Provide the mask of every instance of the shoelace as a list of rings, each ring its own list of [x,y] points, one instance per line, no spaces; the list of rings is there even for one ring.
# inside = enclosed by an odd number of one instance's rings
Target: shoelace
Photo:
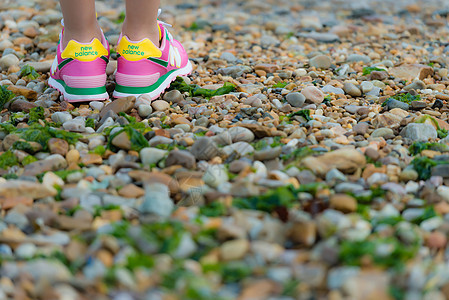
[[[169,27],[173,27],[172,25],[165,22],[161,21],[158,19],[158,21],[165,26]],[[162,13],[162,9],[158,9],[158,17],[159,19],[160,14]]]

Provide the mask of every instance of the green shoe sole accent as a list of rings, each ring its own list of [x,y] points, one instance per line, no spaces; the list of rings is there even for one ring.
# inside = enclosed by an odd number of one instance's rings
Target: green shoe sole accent
[[[173,70],[162,76],[160,77],[157,82],[150,86],[146,87],[132,87],[124,86],[117,84],[116,85],[115,90],[120,93],[129,94],[145,94],[150,93],[157,89],[173,72],[177,71],[178,70]]]
[[[64,81],[60,80],[56,80],[65,90],[68,94],[77,95],[96,95],[106,93],[106,88],[105,86],[101,87],[91,88],[77,88],[69,87]]]

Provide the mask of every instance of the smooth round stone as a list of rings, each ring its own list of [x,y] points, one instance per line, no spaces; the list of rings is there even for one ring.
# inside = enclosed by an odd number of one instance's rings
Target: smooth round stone
[[[177,90],[173,90],[168,92],[163,96],[163,100],[167,101],[165,102],[179,103],[185,100],[182,94]]]
[[[149,116],[153,111],[153,109],[151,105],[146,104],[142,104],[138,106],[138,113],[140,117],[145,118]]]
[[[230,63],[234,63],[237,59],[234,54],[233,54],[229,52],[223,52],[221,56],[220,55],[220,59],[225,60]]]
[[[150,148],[145,148],[140,151],[140,157],[142,164],[146,165],[146,166],[157,163],[166,155],[167,151],[165,150],[149,147]]]
[[[392,129],[388,128],[378,128],[371,133],[371,137],[390,137],[394,136],[394,133]]]
[[[344,84],[344,88],[343,88],[345,92],[351,96],[356,97],[360,97],[362,94],[361,90],[356,86],[352,83],[350,82],[345,82]]]
[[[68,131],[76,132],[80,132],[81,133],[86,131],[84,118],[75,118],[77,119],[69,120],[63,123],[63,128]]]
[[[363,81],[361,84],[361,89],[364,94],[365,94],[373,90],[374,86],[371,82],[367,81]]]
[[[320,69],[329,69],[332,63],[331,59],[329,56],[323,55],[317,55],[310,60],[309,63],[310,66],[313,67]]]
[[[8,54],[3,56],[0,58],[0,68],[6,70],[10,67],[16,65],[18,65],[19,61],[19,60],[16,55],[12,54]]]
[[[191,130],[191,129],[190,125],[186,124],[178,124],[174,126],[174,128],[178,128],[182,130],[184,132],[190,132]]]
[[[233,127],[228,130],[228,131],[231,137],[233,143],[240,142],[248,142],[248,143],[252,142],[255,138],[254,133],[250,130],[246,128],[242,127]]]
[[[344,90],[340,88],[337,88],[331,85],[327,85],[323,87],[322,90],[325,93],[332,93],[337,95],[340,94],[344,94]]]
[[[409,104],[405,103],[401,101],[399,101],[395,99],[390,98],[387,102],[386,105],[389,110],[391,110],[395,108],[399,108],[403,110],[409,110],[410,107]]]
[[[168,102],[163,100],[157,100],[152,103],[153,110],[154,109],[156,111],[163,111],[168,110],[170,106]]]
[[[306,99],[314,103],[315,104],[319,104],[323,102],[324,100],[324,93],[319,89],[314,86],[309,86],[305,88],[300,92],[305,96]]]
[[[403,90],[407,91],[414,90],[422,90],[426,88],[426,84],[423,82],[419,80],[417,80],[412,83],[404,87]]]
[[[32,258],[35,254],[37,250],[37,247],[33,244],[29,243],[25,243],[16,248],[15,253],[16,256],[21,259],[25,259]]]
[[[104,107],[104,103],[99,101],[93,101],[89,103],[90,107],[95,110],[102,111],[100,110]]]
[[[348,56],[347,61],[348,62],[362,62],[367,63],[371,62],[371,58],[369,56],[356,54],[352,54]]]
[[[298,92],[295,92],[287,94],[286,99],[289,104],[294,107],[301,107],[304,105],[306,98],[304,95]]]
[[[52,121],[56,123],[60,123],[63,124],[68,121],[72,120],[72,116],[70,113],[66,112],[55,112],[51,117]]]

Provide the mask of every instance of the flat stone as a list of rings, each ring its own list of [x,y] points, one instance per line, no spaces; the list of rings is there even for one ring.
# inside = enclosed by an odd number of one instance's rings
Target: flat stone
[[[427,141],[436,139],[438,135],[436,130],[432,125],[421,123],[412,123],[410,124],[409,124],[402,130],[400,134],[404,137],[409,139],[413,141]]]
[[[169,153],[169,154],[166,160],[166,166],[180,165],[188,169],[193,169],[196,165],[196,160],[194,156],[189,152],[185,150],[174,150]]]
[[[418,64],[406,64],[396,67],[390,69],[389,73],[393,76],[399,78],[403,80],[412,81],[415,79],[423,80],[429,76],[433,76],[434,72],[433,68],[429,66]]]
[[[38,183],[28,181],[18,180],[8,180],[8,181],[0,184],[0,197],[5,198],[21,197],[25,197],[33,199],[37,199],[54,196],[58,193],[55,189],[49,189],[43,185]]]
[[[212,138],[202,137],[198,139],[197,139],[190,150],[190,152],[194,155],[197,160],[209,160],[219,155],[219,149],[216,144]]]
[[[343,172],[350,172],[354,171],[359,168],[365,167],[366,161],[365,156],[357,150],[348,148],[347,149],[343,148],[317,157],[307,157],[302,161],[302,165],[311,170],[318,175],[325,176],[327,172],[334,168],[335,168]]]
[[[319,89],[313,86],[309,86],[305,88],[300,92],[305,96],[305,98],[308,100],[316,104],[319,104],[323,102],[324,100],[324,93]]]
[[[317,55],[310,60],[309,63],[310,66],[313,67],[320,69],[329,69],[332,63],[331,59],[329,56],[323,55]]]
[[[113,101],[107,105],[101,110],[100,114],[100,118],[102,118],[110,111],[114,112],[116,114],[121,113],[119,112],[129,113],[134,106],[137,97],[131,96],[128,97],[120,98]]]

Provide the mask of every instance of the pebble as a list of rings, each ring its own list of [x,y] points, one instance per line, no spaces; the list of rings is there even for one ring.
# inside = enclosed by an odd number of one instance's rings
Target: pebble
[[[310,66],[313,67],[320,69],[329,69],[332,63],[331,58],[325,55],[317,55],[310,60],[309,63]]]
[[[304,104],[306,99],[304,95],[300,93],[296,92],[291,93],[287,94],[286,99],[289,104],[294,107],[302,107]]]
[[[438,138],[437,137],[437,132],[435,128],[431,125],[428,124],[412,123],[406,126],[401,132],[401,136],[402,136],[409,139],[413,141],[426,141],[430,140]]]
[[[169,217],[174,209],[174,205],[173,201],[169,198],[169,189],[166,185],[159,183],[148,183],[145,188],[145,197],[143,202],[139,209],[143,213],[150,213],[155,214],[162,217]]]
[[[248,142],[248,143],[252,142],[255,138],[255,137],[254,133],[250,130],[246,128],[242,127],[233,127],[228,130],[228,131],[233,143],[242,142]]]
[[[18,65],[19,61],[19,60],[16,55],[12,54],[5,54],[7,55],[3,55],[0,59],[0,68],[5,69],[7,69],[13,66]]]
[[[351,96],[355,97],[359,97],[362,95],[362,91],[356,86],[352,83],[348,82],[345,82],[344,85],[343,90],[344,88],[345,93],[350,95]]]
[[[181,93],[177,90],[173,90],[164,94],[163,99],[164,100],[169,103],[171,102],[174,103],[180,103],[185,100]]]
[[[146,166],[158,163],[161,160],[166,156],[167,152],[168,151],[160,149],[154,148],[145,148],[140,151],[140,157],[142,164]]]
[[[4,258],[0,270],[0,298],[16,297],[76,299],[80,298],[151,299],[180,298],[281,299],[389,299],[393,290],[407,299],[445,299],[449,282],[441,263],[447,244],[449,157],[443,129],[449,130],[447,111],[447,48],[441,40],[447,14],[438,1],[431,0],[422,5],[409,2],[366,1],[360,4],[345,0],[335,3],[310,1],[306,3],[253,1],[238,4],[232,1],[170,4],[170,14],[162,13],[159,19],[176,24],[171,32],[187,50],[193,69],[154,101],[149,95],[76,103],[67,103],[57,90],[47,87],[60,29],[61,11],[50,1],[27,0],[0,4],[0,84],[15,94],[13,101],[6,101],[2,107],[0,199],[0,252]],[[122,8],[111,1],[98,2],[99,23],[112,46],[117,45],[121,26],[117,21]],[[176,89],[183,84],[214,90],[233,83],[234,91],[209,97]],[[113,52],[106,70],[108,94],[113,91],[118,55]],[[148,143],[119,134],[123,127],[136,129]],[[403,93],[420,96],[420,100],[407,103],[390,99]],[[29,122],[29,113],[40,105],[45,116],[38,122]],[[38,73],[36,80],[20,74],[23,66],[33,67]],[[397,252],[394,260],[383,259]],[[372,254],[361,253],[365,246]],[[40,127],[53,127],[48,133]]]
[[[323,102],[324,100],[324,95],[322,91],[317,88],[313,86],[308,86],[301,91],[302,95],[308,100],[314,103],[315,104],[319,104]]]
[[[169,109],[170,107],[169,103],[163,100],[157,100],[153,102],[152,101],[151,107],[156,111],[165,111]]]
[[[151,105],[144,104],[142,104],[138,106],[138,113],[140,117],[145,118],[149,116],[153,111],[153,110]]]

